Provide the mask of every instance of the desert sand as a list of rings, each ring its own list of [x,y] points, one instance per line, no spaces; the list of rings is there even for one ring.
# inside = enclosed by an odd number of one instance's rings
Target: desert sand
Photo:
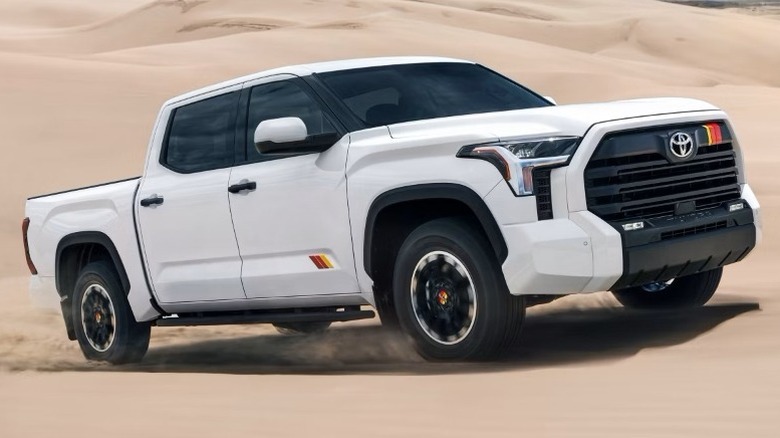
[[[780,432],[780,290],[777,285],[780,205],[778,126],[780,122],[780,21],[777,16],[734,10],[709,10],[645,0],[480,1],[476,0],[276,0],[151,1],[147,0],[1,0],[0,5],[0,355],[0,437],[153,436],[259,436],[636,437],[647,436],[776,437]],[[382,55],[442,55],[474,59],[565,103],[651,96],[690,96],[707,100],[729,111],[744,149],[749,178],[763,206],[764,241],[745,262],[728,268],[718,294],[706,308],[685,312],[643,313],[624,310],[606,293],[572,297],[530,310],[522,343],[497,364],[431,364],[420,361],[401,339],[382,331],[376,321],[339,325],[320,338],[284,338],[265,326],[154,329],[150,353],[141,365],[118,367],[85,363],[75,343],[67,341],[60,316],[32,310],[26,295],[26,275],[19,228],[27,196],[141,174],[148,137],[159,104],[173,95],[227,78],[285,64]]]

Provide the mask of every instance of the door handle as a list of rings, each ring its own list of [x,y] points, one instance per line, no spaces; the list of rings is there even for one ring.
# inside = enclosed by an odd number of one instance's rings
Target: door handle
[[[239,183],[229,186],[228,189],[229,192],[235,194],[246,191],[252,191],[256,190],[257,186],[256,182],[252,181],[245,180],[241,180]]]
[[[161,196],[156,195],[158,194],[154,194],[149,197],[141,200],[139,204],[143,207],[149,207],[153,205],[159,205],[163,204],[164,200],[165,199]]]

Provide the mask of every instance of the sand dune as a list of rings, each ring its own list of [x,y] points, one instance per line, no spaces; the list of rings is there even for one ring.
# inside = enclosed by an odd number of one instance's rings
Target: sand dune
[[[264,326],[201,327],[160,329],[156,332],[151,351],[141,364],[118,367],[85,362],[78,350],[63,342],[59,314],[42,315],[21,300],[5,312],[10,317],[0,324],[0,369],[15,371],[108,371],[168,373],[253,374],[397,374],[420,375],[454,374],[541,369],[556,366],[630,358],[649,348],[670,347],[686,343],[741,315],[760,312],[760,306],[754,297],[720,294],[710,306],[690,312],[647,313],[620,308],[606,295],[567,298],[552,306],[531,308],[524,330],[526,340],[513,348],[499,364],[441,364],[425,362],[413,352],[402,337],[384,330],[374,322],[340,324],[322,335],[307,337],[279,336],[273,328]],[[17,279],[0,282],[4,291],[22,287]]]
[[[126,437],[164,428],[166,435],[297,436],[303,435],[454,436],[572,436],[775,436],[780,424],[776,414],[780,399],[780,304],[775,278],[780,237],[773,227],[780,213],[780,183],[775,175],[780,157],[775,142],[780,100],[780,19],[743,10],[707,10],[647,0],[438,0],[422,1],[400,0],[3,0],[0,4],[0,179],[0,437],[82,435],[86,404],[100,424],[122,425],[110,433]],[[503,363],[486,365],[437,365],[420,362],[401,339],[380,330],[375,322],[343,325],[319,338],[283,338],[266,326],[154,330],[149,359],[138,366],[119,368],[84,363],[76,345],[66,340],[59,314],[41,314],[29,307],[19,228],[26,196],[141,174],[149,130],[159,105],[170,96],[219,80],[280,65],[351,57],[419,54],[463,57],[483,62],[564,103],[649,96],[682,95],[706,99],[730,112],[745,150],[749,177],[764,207],[764,244],[745,263],[729,268],[714,304],[693,313],[647,314],[625,311],[607,294],[573,297],[531,310],[524,339]]]

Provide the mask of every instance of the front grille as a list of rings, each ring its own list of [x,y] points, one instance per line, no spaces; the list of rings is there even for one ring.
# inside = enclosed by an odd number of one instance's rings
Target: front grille
[[[538,220],[545,220],[553,218],[553,214],[551,194],[551,169],[547,168],[540,168],[533,171],[533,184],[536,197]]]
[[[720,221],[703,225],[670,231],[661,233],[661,240],[666,240],[708,232],[724,228],[727,228],[728,222],[724,220],[725,221]]]
[[[623,221],[635,219],[643,219],[673,215],[680,204],[686,204],[686,210],[698,211],[716,207],[725,202],[740,199],[735,156],[731,141],[715,145],[700,146],[696,156],[688,161],[672,163],[655,147],[625,156],[617,155],[602,157],[597,150],[585,171],[585,186],[589,210],[606,221]],[[613,138],[609,140],[619,142],[621,138]]]

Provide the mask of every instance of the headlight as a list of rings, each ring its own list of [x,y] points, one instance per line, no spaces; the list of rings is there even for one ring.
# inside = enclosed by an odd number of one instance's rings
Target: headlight
[[[518,196],[533,195],[533,170],[540,167],[557,167],[567,164],[582,138],[574,136],[560,136],[556,137],[504,141],[500,142],[465,146],[456,155],[463,158],[476,158],[486,160],[496,167]]]

